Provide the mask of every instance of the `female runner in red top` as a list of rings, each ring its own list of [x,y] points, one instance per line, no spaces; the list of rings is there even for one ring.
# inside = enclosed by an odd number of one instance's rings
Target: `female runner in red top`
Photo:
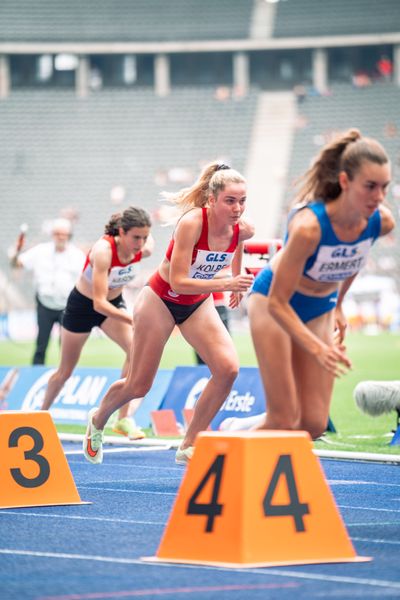
[[[122,372],[123,376],[127,373],[130,361],[130,353],[132,338],[132,317],[128,314],[122,294],[122,288],[136,277],[136,263],[151,254],[154,245],[150,233],[151,221],[147,212],[140,208],[129,207],[121,214],[113,215],[105,228],[105,233],[93,246],[88,254],[82,273],[70,295],[63,316],[61,342],[61,363],[49,380],[41,410],[48,410],[61,390],[65,382],[71,375],[79,359],[83,347],[90,335],[92,327],[99,326],[105,334],[119,345],[125,353],[126,357]],[[117,431],[134,439],[145,435],[137,429],[129,418],[129,404],[120,411],[116,427]]]
[[[84,445],[85,456],[92,463],[102,462],[102,445],[103,429],[110,415],[132,398],[143,397],[150,389],[157,371],[165,345],[176,324],[184,337],[201,356],[211,371],[211,377],[197,402],[193,418],[181,446],[177,451],[176,462],[186,464],[192,456],[194,440],[198,432],[206,429],[228,395],[239,370],[238,358],[234,345],[215,308],[211,293],[215,291],[231,291],[230,306],[235,308],[252,283],[253,276],[241,274],[243,242],[253,236],[253,227],[242,219],[246,201],[246,182],[241,174],[225,165],[214,163],[206,167],[194,185],[169,198],[184,212],[179,220],[165,257],[145,288],[141,292],[135,305],[133,350],[131,356],[131,367],[126,378],[113,383],[97,408],[91,411]],[[231,265],[232,277],[213,277],[227,265]]]

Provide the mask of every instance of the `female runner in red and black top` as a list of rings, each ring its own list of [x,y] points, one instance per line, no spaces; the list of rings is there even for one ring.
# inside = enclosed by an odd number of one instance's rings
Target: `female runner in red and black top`
[[[136,263],[151,254],[154,244],[150,235],[151,221],[147,212],[140,208],[129,207],[121,214],[113,215],[105,228],[105,233],[93,246],[89,252],[81,275],[70,295],[63,315],[61,341],[61,360],[58,368],[49,380],[41,410],[49,409],[78,362],[83,347],[89,337],[93,327],[98,326],[107,336],[118,344],[126,354],[125,362],[122,371],[123,377],[128,371],[132,338],[132,316],[128,314],[122,294],[123,287],[134,279],[137,273]],[[129,404],[120,411],[118,422],[121,422],[121,433],[135,438],[137,430],[127,421]],[[138,437],[144,437],[143,433]]]
[[[184,337],[205,361],[211,372],[211,377],[196,405],[193,418],[176,457],[177,463],[184,464],[192,457],[194,440],[198,432],[206,429],[228,395],[239,370],[238,357],[231,338],[218,315],[211,294],[215,291],[231,291],[230,306],[236,307],[252,282],[254,276],[241,274],[243,242],[253,236],[253,227],[242,219],[246,201],[246,182],[241,174],[225,165],[214,163],[206,167],[194,185],[171,197],[183,213],[177,224],[172,241],[158,270],[151,278],[148,285],[142,290],[135,306],[134,322],[135,326],[131,366],[127,377],[112,384],[98,408],[91,411],[84,446],[85,457],[92,463],[102,462],[102,441],[103,429],[110,415],[130,399],[144,396],[150,389],[157,371],[165,345],[176,324]],[[214,277],[222,269],[231,264],[232,277]]]

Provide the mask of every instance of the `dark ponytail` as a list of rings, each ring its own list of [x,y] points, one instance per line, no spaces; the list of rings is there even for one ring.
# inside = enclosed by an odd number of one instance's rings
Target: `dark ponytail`
[[[146,227],[151,227],[151,220],[149,214],[144,209],[133,207],[129,207],[122,213],[113,214],[105,227],[105,234],[115,237],[119,234],[119,229],[122,228],[126,234],[126,232],[135,227],[139,228]]]
[[[390,161],[384,149],[376,140],[363,137],[357,129],[352,129],[332,141],[323,148],[313,164],[300,179],[300,183],[303,182],[296,197],[296,202],[307,202],[319,199],[328,202],[336,199],[341,194],[341,188],[339,182],[339,173],[344,170],[351,181],[363,162],[364,161],[374,162],[381,165],[385,164]]]

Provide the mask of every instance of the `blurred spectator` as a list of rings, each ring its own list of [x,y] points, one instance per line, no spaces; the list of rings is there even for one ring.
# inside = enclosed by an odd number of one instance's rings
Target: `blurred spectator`
[[[362,88],[369,87],[371,84],[371,80],[369,75],[365,72],[358,72],[353,75],[352,80],[354,87],[358,88]]]
[[[382,55],[378,61],[376,65],[379,74],[382,79],[389,81],[391,80],[393,69],[392,61],[390,60],[388,56],[384,55]]]
[[[245,87],[244,86],[236,85],[233,90],[233,97],[235,100],[239,100],[243,98],[247,95],[247,91]]]
[[[97,91],[103,87],[103,79],[101,71],[96,67],[92,67],[90,73],[89,84],[90,88],[94,91]]]
[[[68,296],[83,268],[85,260],[85,254],[78,247],[71,243],[72,227],[70,220],[59,218],[52,222],[51,234],[53,239],[51,242],[41,243],[21,253],[18,249],[11,259],[11,266],[15,268],[23,268],[33,273],[33,278],[36,294],[36,306],[38,330],[32,364],[41,365],[45,363],[45,358],[52,328],[55,323],[61,324],[62,313],[66,305]]]
[[[305,87],[302,85],[295,85],[293,89],[296,98],[297,104],[302,104],[305,100],[307,96],[307,92]]]
[[[386,122],[384,126],[384,136],[387,138],[393,138],[397,137],[398,133],[397,125],[393,122]]]
[[[111,188],[110,193],[110,198],[111,204],[116,205],[121,205],[125,199],[126,195],[126,190],[124,186],[122,185],[115,185]]]
[[[231,91],[229,87],[225,86],[219,86],[215,91],[214,97],[216,100],[223,101],[230,99],[231,95]]]

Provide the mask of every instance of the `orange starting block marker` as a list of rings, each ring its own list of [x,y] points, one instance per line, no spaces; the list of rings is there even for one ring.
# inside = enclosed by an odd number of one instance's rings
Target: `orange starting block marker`
[[[45,411],[28,412],[16,411],[0,411],[0,418],[0,509],[9,508],[56,505],[87,504],[81,501],[60,441],[55,427],[49,412]]]
[[[161,409],[159,410],[155,410],[150,412],[152,427],[153,431],[156,436],[163,436],[178,437],[182,435],[179,429],[178,424],[176,420],[175,413],[173,409]]]
[[[303,564],[365,561],[371,559],[357,556],[345,528],[317,457],[313,454],[311,441],[307,432],[288,432],[282,431],[252,432],[203,432],[197,437],[194,455],[185,474],[156,556],[145,560],[213,565],[236,568]]]

